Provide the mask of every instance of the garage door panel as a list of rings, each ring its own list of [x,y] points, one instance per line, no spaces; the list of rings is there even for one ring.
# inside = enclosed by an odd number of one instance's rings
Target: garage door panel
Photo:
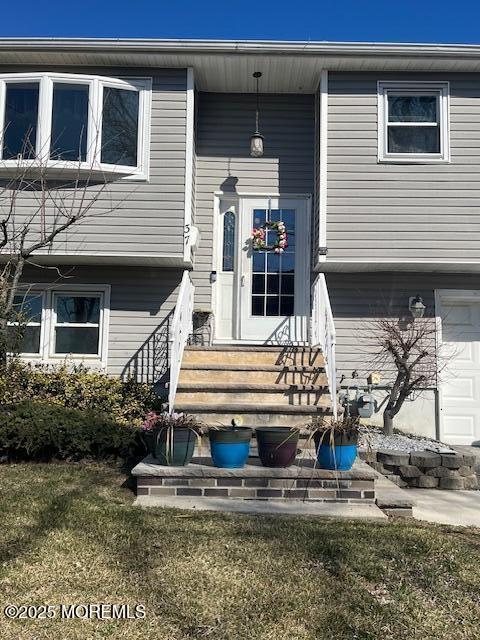
[[[445,390],[443,394],[443,398],[445,402],[445,406],[456,405],[458,401],[475,403],[478,395],[478,382],[475,377],[468,377],[457,377],[448,381],[445,385]]]
[[[469,437],[473,439],[476,431],[476,424],[474,419],[472,416],[450,415],[444,419],[444,433],[447,438],[454,439],[457,437],[462,438]]]
[[[476,343],[469,341],[471,342],[461,342],[449,343],[449,351],[447,355],[450,364],[455,362],[457,367],[470,365],[472,366],[476,365],[477,355]]]
[[[443,323],[446,328],[462,328],[467,329],[474,326],[475,321],[474,320],[475,315],[470,304],[459,304],[457,305],[443,305]]]

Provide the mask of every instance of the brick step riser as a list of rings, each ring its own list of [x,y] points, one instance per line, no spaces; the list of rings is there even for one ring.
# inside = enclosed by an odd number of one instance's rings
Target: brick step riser
[[[175,402],[180,405],[184,403],[199,403],[212,405],[236,403],[239,404],[253,404],[257,406],[259,411],[261,411],[261,406],[265,404],[304,406],[309,405],[315,406],[320,405],[330,407],[330,397],[327,391],[323,392],[279,392],[275,393],[266,391],[204,391],[188,390],[182,391],[180,388],[177,392]]]
[[[187,412],[195,416],[203,423],[208,426],[230,426],[231,420],[240,417],[241,424],[254,427],[269,426],[303,426],[307,424],[311,421],[311,416],[304,414],[282,414],[280,409],[278,413],[261,414],[259,408],[259,413],[249,413],[233,412],[229,413],[208,411],[189,411]],[[176,411],[183,411],[181,403],[176,403]],[[331,416],[327,414],[324,421],[329,422]],[[318,415],[313,407],[312,417]],[[322,416],[326,414],[321,413]]]
[[[304,384],[327,385],[327,379],[326,375],[323,371],[307,372],[284,372],[243,370],[239,371],[231,370],[182,369],[180,373],[179,383],[217,383],[258,384]]]
[[[256,365],[260,364],[290,366],[307,366],[324,367],[324,359],[321,352],[309,352],[287,351],[284,353],[280,352],[244,351],[219,351],[185,350],[183,358],[183,364],[200,364],[205,365],[212,364],[225,365],[232,364],[249,366],[249,364]]]
[[[200,497],[210,497],[253,500],[287,500],[365,503],[373,503],[375,499],[374,481],[338,480],[317,480],[286,478],[197,478],[171,477],[165,478],[146,476],[138,476],[137,481],[137,495],[145,496]]]

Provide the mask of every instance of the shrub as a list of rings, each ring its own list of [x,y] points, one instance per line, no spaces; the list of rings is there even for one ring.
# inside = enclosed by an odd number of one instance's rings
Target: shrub
[[[140,425],[146,412],[158,406],[159,400],[151,385],[137,382],[132,379],[123,380],[117,377],[110,377],[103,373],[90,370],[83,366],[69,368],[65,365],[61,366],[35,365],[26,364],[18,360],[13,360],[0,369],[0,404],[9,405],[32,399],[75,409],[92,411],[105,414],[118,425]]]
[[[139,429],[129,425],[119,426],[107,415],[88,410],[73,409],[50,403],[27,400],[12,405],[0,407],[0,449],[11,459],[29,459],[45,461],[54,458],[62,459],[105,458],[112,456],[126,458],[137,455],[141,452],[142,446],[139,437]]]

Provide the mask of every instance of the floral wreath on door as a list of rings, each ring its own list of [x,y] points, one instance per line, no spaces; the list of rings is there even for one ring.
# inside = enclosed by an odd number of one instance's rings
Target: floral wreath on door
[[[253,228],[251,233],[252,243],[252,249],[255,251],[272,251],[277,254],[282,253],[288,246],[288,236],[285,224],[282,220],[277,222],[266,222],[259,227]],[[267,245],[266,240],[267,230],[276,231],[277,236],[273,245]]]

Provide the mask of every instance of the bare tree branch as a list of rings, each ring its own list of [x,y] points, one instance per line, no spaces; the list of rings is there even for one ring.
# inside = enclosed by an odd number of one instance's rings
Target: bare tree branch
[[[393,421],[407,399],[415,392],[420,393],[426,389],[436,386],[439,374],[444,368],[446,364],[446,357],[440,351],[437,341],[437,330],[434,318],[410,319],[408,320],[388,317],[375,320],[370,323],[368,329],[368,337],[369,345],[374,348],[375,352],[372,363],[373,368],[380,371],[393,373],[392,385],[389,390],[383,416],[384,420],[384,428],[387,433],[393,433]]]
[[[42,155],[34,157],[34,150],[26,146],[24,152],[18,159],[16,169],[10,178],[0,182],[0,260],[3,264],[0,274],[0,363],[6,362],[8,341],[7,332],[8,325],[15,317],[15,297],[21,289],[21,281],[25,265],[30,263],[40,267],[39,260],[33,261],[32,256],[41,254],[42,250],[50,247],[70,229],[87,219],[106,215],[117,210],[128,195],[116,199],[104,197],[108,193],[109,181],[93,167],[86,171],[78,162],[76,168],[70,163],[67,171],[63,163],[59,163],[58,168],[45,162]],[[30,159],[28,163],[23,161],[22,156]],[[62,278],[59,268],[54,267]]]

